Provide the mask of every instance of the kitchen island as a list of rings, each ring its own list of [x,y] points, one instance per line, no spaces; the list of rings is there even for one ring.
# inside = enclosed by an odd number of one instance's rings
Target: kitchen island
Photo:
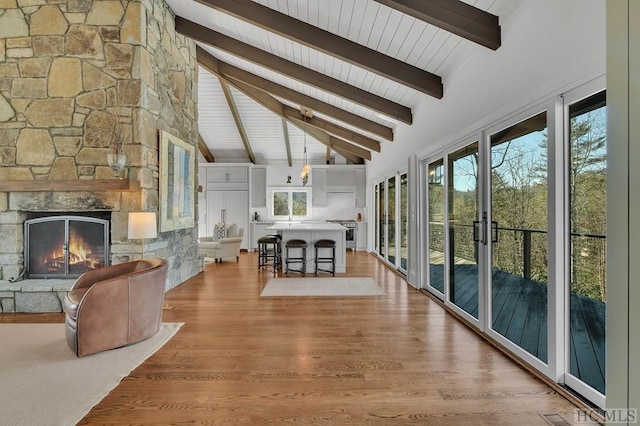
[[[307,242],[307,246],[306,259],[307,257],[306,269],[307,273],[313,273],[315,270],[315,253],[314,242],[323,239],[330,239],[336,241],[336,263],[335,265],[336,273],[346,273],[346,242],[345,240],[347,228],[341,225],[334,223],[277,223],[265,229],[272,231],[277,231],[282,237],[283,262],[286,255],[286,251],[285,247],[286,241],[293,239],[301,239]],[[324,250],[321,255],[326,257],[327,253]],[[298,252],[293,256],[298,256]],[[326,264],[321,267],[326,268]]]

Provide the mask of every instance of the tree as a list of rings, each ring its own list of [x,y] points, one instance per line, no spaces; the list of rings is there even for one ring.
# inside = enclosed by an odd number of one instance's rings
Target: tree
[[[569,175],[571,239],[571,282],[572,290],[585,296],[603,301],[606,301],[606,280],[605,276],[606,260],[606,182],[606,107],[602,106],[596,109],[574,115],[570,121],[570,170]]]

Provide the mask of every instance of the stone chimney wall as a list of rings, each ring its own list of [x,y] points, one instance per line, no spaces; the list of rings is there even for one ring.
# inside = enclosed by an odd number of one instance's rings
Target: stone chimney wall
[[[141,191],[128,192],[26,192],[0,193],[0,233],[10,237],[0,243],[0,279],[10,271],[12,275],[23,254],[22,225],[26,211],[62,211],[111,210],[112,214],[111,251],[113,264],[142,256],[141,241],[127,241],[127,212],[137,210],[159,212],[159,130],[164,130],[195,146],[198,140],[197,119],[197,66],[194,42],[174,32],[174,16],[163,0],[0,0],[0,181],[29,180],[80,180],[113,179],[115,174],[107,165],[107,155],[116,150],[114,134],[122,136],[119,151],[127,155],[127,166],[120,176],[140,182]],[[169,288],[198,273],[197,229],[184,229],[160,234],[156,240],[145,241],[145,255],[167,258],[170,262]]]

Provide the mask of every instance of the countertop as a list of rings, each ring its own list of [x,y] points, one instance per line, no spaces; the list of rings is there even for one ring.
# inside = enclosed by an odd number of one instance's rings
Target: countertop
[[[303,231],[345,231],[348,229],[343,226],[339,224],[335,223],[277,223],[265,229],[271,230],[280,231],[292,230]]]

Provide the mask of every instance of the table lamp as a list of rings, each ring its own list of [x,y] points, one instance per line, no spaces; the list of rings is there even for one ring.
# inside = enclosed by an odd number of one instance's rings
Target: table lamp
[[[128,217],[128,239],[142,239],[142,258],[145,254],[144,247],[144,240],[150,238],[157,238],[157,231],[156,212],[129,212]]]

